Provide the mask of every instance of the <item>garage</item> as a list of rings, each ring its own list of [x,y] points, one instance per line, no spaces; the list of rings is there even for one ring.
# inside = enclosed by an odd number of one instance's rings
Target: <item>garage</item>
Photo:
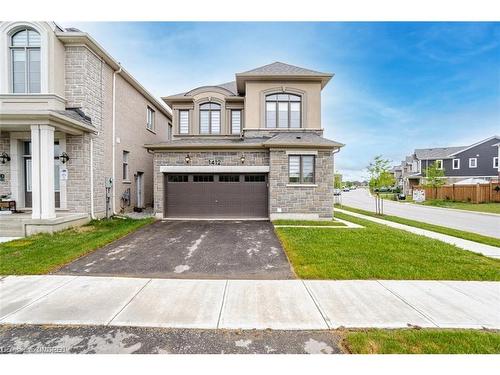
[[[268,218],[268,175],[264,173],[250,173],[191,174],[165,173],[164,177],[165,195],[165,218],[221,218],[226,219],[253,218],[257,219]]]

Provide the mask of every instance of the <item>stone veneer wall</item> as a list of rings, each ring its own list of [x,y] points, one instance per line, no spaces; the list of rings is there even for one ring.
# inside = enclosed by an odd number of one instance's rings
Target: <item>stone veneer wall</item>
[[[290,186],[288,183],[288,157],[286,150],[278,149],[271,149],[270,154],[270,172],[269,176],[270,190],[270,215],[273,217],[282,214],[315,214],[322,218],[331,218],[333,214],[333,159],[331,151],[319,151],[316,157],[315,176],[315,187]],[[277,212],[280,207],[281,212]]]
[[[242,165],[240,159],[242,155],[246,156],[244,165],[249,166],[265,166],[269,165],[269,152],[265,151],[237,151],[203,152],[192,152],[184,151],[182,152],[155,152],[154,157],[154,204],[155,214],[163,213],[164,205],[164,184],[163,173],[160,172],[160,166],[165,166],[186,165],[185,158],[186,154],[190,155],[191,161],[189,165],[200,166],[209,166],[209,159],[220,159],[223,166],[238,166]]]
[[[0,163],[0,174],[5,175],[5,180],[0,182],[0,195],[7,195],[11,193],[10,180],[10,163],[6,161],[5,165]],[[8,137],[8,133],[0,133],[0,154],[5,151],[9,155],[11,155],[10,148],[10,138]]]
[[[69,176],[67,183],[67,208],[73,212],[90,212],[90,139],[93,138],[94,190],[94,208],[97,215],[102,216],[105,210],[105,191],[103,186],[104,178],[104,149],[103,120],[104,63],[85,46],[67,46],[65,61],[65,96],[67,100],[67,107],[79,107],[85,114],[91,118],[93,124],[100,133],[99,135],[87,134],[80,136],[67,136],[66,151],[71,158],[67,164]]]

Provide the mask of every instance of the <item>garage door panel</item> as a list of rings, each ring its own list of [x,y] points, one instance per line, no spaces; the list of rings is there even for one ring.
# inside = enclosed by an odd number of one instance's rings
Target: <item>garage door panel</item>
[[[188,182],[174,182],[180,179],[165,178],[165,209],[166,217],[207,218],[229,218],[268,217],[268,192],[266,178],[260,178],[264,181],[252,182],[245,182],[245,175],[241,175],[238,182],[221,182],[232,180],[226,177],[219,182],[218,175],[213,175],[213,182],[192,182],[203,180],[203,178],[190,175]]]

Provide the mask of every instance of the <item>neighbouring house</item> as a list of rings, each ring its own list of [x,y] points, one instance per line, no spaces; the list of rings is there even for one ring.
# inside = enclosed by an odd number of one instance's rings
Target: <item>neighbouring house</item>
[[[410,193],[414,186],[418,185],[425,182],[425,171],[431,164],[436,163],[437,166],[444,171],[444,179],[447,184],[461,183],[463,181],[473,179],[479,181],[489,181],[498,179],[500,174],[499,158],[500,158],[500,136],[493,136],[468,146],[435,148],[419,149],[415,149],[412,155],[408,156],[402,161],[400,165],[395,167],[395,176],[406,193]]]
[[[153,156],[144,148],[144,144],[166,141],[171,137],[171,114],[168,108],[150,93],[88,34],[76,29],[64,29],[52,22],[1,22],[0,27],[0,195],[5,207],[7,202],[24,213],[0,215],[0,236],[12,236],[25,235],[41,231],[52,231],[86,222],[91,218],[101,218],[109,214],[144,208],[153,204]]]
[[[324,138],[321,120],[321,91],[334,75],[277,62],[242,73],[237,73],[234,82],[198,87],[189,91],[163,98],[173,111],[173,141],[153,143],[146,146],[154,153],[154,170],[155,208],[157,216],[163,218],[248,218],[259,219],[294,218],[327,219],[333,216],[333,155],[343,144]]]

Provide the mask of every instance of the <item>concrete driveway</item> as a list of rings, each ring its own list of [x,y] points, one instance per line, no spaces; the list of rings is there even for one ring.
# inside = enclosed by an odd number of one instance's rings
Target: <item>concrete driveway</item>
[[[388,200],[384,200],[384,214],[393,215],[405,218],[456,229],[475,233],[493,237],[500,238],[500,215],[476,213],[443,208],[423,206],[415,204],[396,202]],[[367,189],[360,189],[342,193],[342,204],[352,207],[371,211],[375,211],[375,203],[374,198],[369,195]]]
[[[235,279],[290,279],[294,277],[291,267],[270,222],[260,221],[158,221],[63,267],[57,273],[64,274],[122,276],[134,276],[158,278],[212,278]]]

